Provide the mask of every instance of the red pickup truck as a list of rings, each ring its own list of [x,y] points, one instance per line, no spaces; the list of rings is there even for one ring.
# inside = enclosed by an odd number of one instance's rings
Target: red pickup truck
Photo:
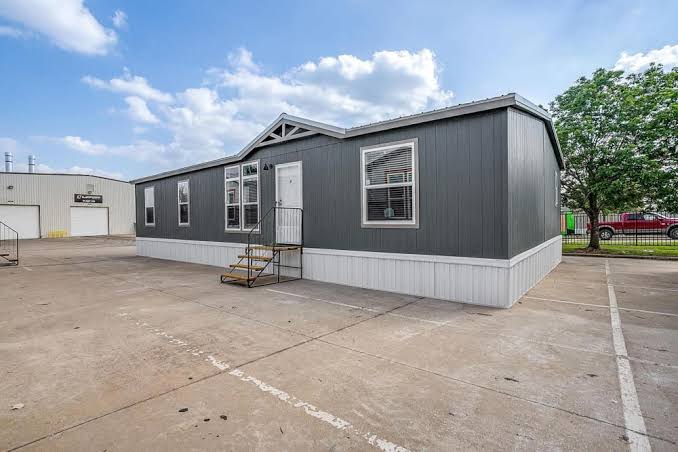
[[[678,240],[678,218],[667,217],[663,215],[655,213],[623,213],[620,217],[619,221],[603,221],[599,222],[599,235],[601,240],[609,240],[616,234],[656,234],[667,235],[672,239]],[[591,225],[587,223],[587,232],[590,233]]]

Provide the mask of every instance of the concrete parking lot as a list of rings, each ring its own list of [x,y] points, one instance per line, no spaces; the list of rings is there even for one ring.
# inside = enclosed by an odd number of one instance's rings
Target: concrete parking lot
[[[5,450],[479,450],[624,450],[645,444],[656,450],[676,450],[678,439],[678,262],[570,257],[510,310],[499,310],[302,280],[252,289],[218,283],[219,268],[136,257],[133,238],[37,240],[23,242],[21,267],[0,268],[0,449]]]

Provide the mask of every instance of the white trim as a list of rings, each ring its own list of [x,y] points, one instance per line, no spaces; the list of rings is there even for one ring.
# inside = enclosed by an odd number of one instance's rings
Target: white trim
[[[419,170],[418,159],[418,137],[409,139],[375,145],[360,147],[360,154],[361,208],[361,228],[419,228],[419,181],[418,174]],[[366,161],[365,157],[367,153],[401,148],[401,147],[410,146],[412,154],[412,181],[393,184],[377,184],[368,186],[366,183],[366,170],[365,172]],[[412,187],[412,220],[374,221],[367,220],[367,190],[371,189],[388,188],[391,187]]]
[[[225,219],[224,230],[228,232],[240,232],[242,227],[241,208],[241,170],[241,166],[239,164],[224,167],[223,173],[224,181],[224,195]],[[228,207],[237,205],[238,212],[239,214],[239,222],[237,228],[228,228]],[[238,199],[237,203],[228,203],[227,186],[228,183],[233,181],[237,181],[238,187],[237,191]],[[237,167],[239,176],[226,178],[226,171]]]
[[[561,261],[561,236],[559,235],[510,259],[490,259],[462,257],[305,248],[303,254],[304,278],[338,284],[488,306],[508,308],[549,273]],[[225,267],[236,259],[246,246],[246,243],[216,242],[137,237],[137,255]],[[289,257],[298,259],[297,255]]]
[[[177,207],[178,221],[178,225],[184,227],[190,226],[190,179],[185,179],[177,182]],[[186,203],[188,210],[188,222],[181,222],[181,205]],[[181,202],[180,195],[180,187],[184,182],[187,186],[187,202]]]
[[[260,172],[260,160],[252,160],[224,167],[224,198],[225,216],[224,231],[228,233],[249,233],[253,227],[245,227],[245,206],[257,205],[257,225],[261,218],[261,206],[260,199],[261,195]],[[250,202],[245,203],[243,195],[244,191],[244,182],[252,179],[256,180],[257,194],[257,199],[256,203]],[[237,228],[228,228],[228,206],[232,207],[237,205],[239,213],[239,224]],[[238,203],[228,203],[227,189],[226,184],[232,181],[238,182]],[[251,165],[256,166],[257,170],[255,175],[243,176],[243,167]],[[234,168],[238,168],[238,176],[234,177],[226,178],[226,171]],[[260,229],[254,229],[256,233]]]
[[[245,206],[257,205],[257,223],[253,226],[257,226],[261,218],[260,203],[260,171],[259,160],[254,161],[245,162],[240,165],[240,189],[241,227],[241,231],[248,232],[252,230],[252,226],[248,227],[245,226]],[[246,180],[251,180],[256,179],[257,198],[256,203],[250,202],[245,202],[243,194],[244,194],[244,184]],[[256,175],[251,175],[245,176],[243,170],[245,166],[250,166],[252,165],[256,166]],[[254,230],[258,232],[258,229]]]

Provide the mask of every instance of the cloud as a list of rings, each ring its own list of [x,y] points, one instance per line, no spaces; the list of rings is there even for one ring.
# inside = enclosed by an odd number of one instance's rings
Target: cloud
[[[667,45],[660,49],[654,49],[644,53],[629,54],[626,52],[622,52],[614,67],[614,70],[622,70],[628,72],[638,72],[647,68],[652,63],[662,64],[667,70],[678,65],[678,45]]]
[[[95,143],[79,136],[68,135],[63,137],[34,137],[35,140],[48,142],[91,156],[111,156],[131,159],[137,161],[147,162],[162,166],[166,166],[171,162],[181,161],[184,157],[182,152],[171,145],[164,144],[146,140],[138,140],[130,144],[120,145],[109,145],[101,143]]]
[[[351,55],[330,56],[307,62],[280,75],[262,75],[257,65],[253,63],[251,54],[242,48],[238,53],[230,58],[231,67],[224,70],[210,69],[209,75],[216,78],[219,87],[237,90],[237,96],[233,100],[240,114],[261,121],[265,118],[271,118],[282,111],[323,121],[348,126],[385,119],[449,105],[454,93],[441,88],[439,78],[440,69],[434,53],[426,48],[416,53],[405,50],[376,52],[367,60]]]
[[[31,33],[21,29],[13,27],[7,26],[0,26],[0,36],[15,38],[27,38],[31,36]]]
[[[83,4],[83,0],[62,0],[58,1],[42,0],[3,0],[0,4],[0,16],[23,25],[27,28],[45,36],[62,49],[88,55],[105,55],[117,44],[117,35],[113,30],[103,27]]]
[[[406,50],[376,52],[365,60],[353,55],[330,56],[307,62],[278,74],[266,74],[247,49],[242,48],[227,56],[227,67],[209,69],[202,85],[171,94],[155,89],[147,79],[124,70],[122,76],[105,80],[88,75],[81,80],[92,87],[122,94],[136,135],[146,131],[148,126],[168,132],[172,137],[166,142],[139,140],[127,145],[110,146],[75,135],[52,138],[67,148],[90,155],[112,155],[151,163],[157,170],[192,164],[236,153],[282,112],[342,126],[352,126],[419,112],[448,105],[452,102],[453,93],[441,87],[439,75],[441,70],[434,53],[428,49],[412,52]]]
[[[138,97],[134,96],[130,96],[125,98],[125,100],[128,105],[128,114],[132,120],[150,124],[155,124],[159,122],[158,118],[149,110],[147,105],[145,101]]]
[[[8,151],[14,153],[14,159],[13,170],[16,172],[28,172],[28,168],[27,159],[28,155],[36,155],[36,153],[13,138],[7,137],[0,137],[0,152],[3,157],[3,165],[2,169],[4,170],[4,152]],[[123,174],[119,172],[114,172],[93,168],[74,166],[67,168],[55,168],[40,162],[38,157],[38,163],[36,166],[36,172],[43,173],[87,174],[107,177],[115,179],[126,180]]]
[[[80,80],[92,87],[99,89],[136,96],[148,101],[153,101],[161,103],[170,103],[173,99],[172,95],[163,92],[152,87],[144,77],[136,76],[131,75],[129,71],[125,68],[122,76],[107,81],[90,76],[85,76]]]
[[[113,24],[117,29],[121,29],[126,28],[127,24],[127,16],[125,12],[121,10],[116,10],[113,15],[111,19],[113,23]]]

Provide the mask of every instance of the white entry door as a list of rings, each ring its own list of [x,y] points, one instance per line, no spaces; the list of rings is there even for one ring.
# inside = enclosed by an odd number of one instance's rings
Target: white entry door
[[[20,239],[40,238],[39,206],[33,206],[5,205],[0,205],[0,221],[4,223],[11,228],[17,231]]]
[[[275,165],[276,187],[276,206],[280,208],[276,210],[276,242],[280,244],[302,244],[302,239],[303,193],[302,166],[302,161],[288,163]]]
[[[71,221],[71,236],[95,236],[108,234],[108,209],[95,207],[71,207],[70,213]]]

